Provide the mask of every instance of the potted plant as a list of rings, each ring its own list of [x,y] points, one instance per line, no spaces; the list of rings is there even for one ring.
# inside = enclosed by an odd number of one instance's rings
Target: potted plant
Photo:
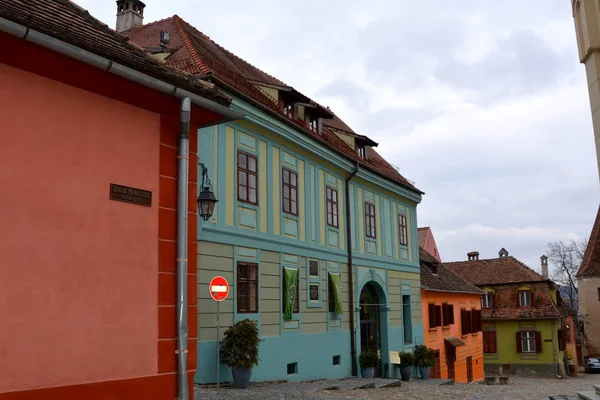
[[[409,381],[414,363],[414,357],[412,353],[404,352],[400,354],[400,372],[402,381]]]
[[[435,365],[435,357],[433,349],[429,348],[425,345],[416,345],[414,354],[415,360],[415,365],[419,367],[420,376],[424,379],[428,379],[430,372],[430,367]]]
[[[375,375],[375,368],[379,362],[377,353],[370,351],[363,351],[359,357],[359,362],[361,369],[361,376],[364,378],[373,378]]]
[[[225,331],[223,339],[221,343],[220,352],[221,362],[232,368],[233,386],[239,388],[247,388],[250,380],[253,366],[258,364],[259,337],[257,324],[249,319],[244,319],[231,326]]]

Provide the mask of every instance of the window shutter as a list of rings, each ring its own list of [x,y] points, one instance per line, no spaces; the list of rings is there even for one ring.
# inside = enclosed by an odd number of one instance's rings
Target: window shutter
[[[474,332],[478,332],[482,331],[481,312],[481,310],[473,310],[474,316]]]
[[[494,308],[496,303],[496,293],[490,293],[490,299],[491,301],[490,308]]]
[[[520,302],[519,293],[521,292],[517,291],[516,294],[516,298],[517,306],[520,306]]]
[[[535,337],[536,353],[541,353],[542,351],[542,344],[541,335],[540,331],[535,331]]]
[[[435,308],[434,304],[430,304],[428,305],[429,321],[429,326],[430,328],[434,328],[438,325],[435,324]]]
[[[530,299],[532,308],[533,307],[535,306],[535,294],[532,290],[530,293]]]
[[[521,333],[522,332],[518,331],[516,333],[516,345],[517,353],[522,353],[522,346],[521,337]]]
[[[468,334],[467,330],[467,313],[465,309],[461,309],[461,328],[462,334],[463,336]]]
[[[454,311],[452,303],[451,305],[448,305],[449,323],[449,324],[453,324],[455,323],[454,318]]]
[[[466,311],[468,320],[467,329],[468,329],[467,333],[472,333],[474,332],[473,325],[473,314],[472,310]]]
[[[557,331],[558,343],[559,351],[564,351],[565,349],[565,331],[562,329],[558,329]]]
[[[444,303],[442,305],[442,324],[443,326],[447,326],[448,324],[448,320],[447,305],[448,304]]]
[[[436,318],[437,327],[438,326],[442,326],[442,313],[441,306],[435,306]]]
[[[493,332],[489,332],[490,334],[490,347],[491,353],[497,353],[496,337],[496,333],[494,330]]]

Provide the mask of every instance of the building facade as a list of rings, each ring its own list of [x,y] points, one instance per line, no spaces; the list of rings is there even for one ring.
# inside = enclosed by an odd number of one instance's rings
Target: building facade
[[[170,399],[178,397],[177,364],[176,291],[175,287],[177,204],[177,159],[180,118],[182,100],[156,88],[185,90],[190,101],[190,139],[195,149],[197,127],[216,124],[240,115],[227,107],[231,99],[207,84],[192,83],[175,70],[160,64],[142,51],[124,43],[121,37],[74,4],[65,1],[0,2],[0,89],[2,128],[0,139],[0,203],[5,211],[0,226],[0,314],[0,351],[3,360],[0,369],[0,399],[96,399],[119,398]],[[196,229],[189,231],[190,285],[190,320],[196,320]],[[194,377],[196,358],[183,363],[182,376]],[[196,202],[194,197],[187,208],[192,218],[195,214]],[[192,193],[196,192],[195,175],[186,188]],[[196,334],[189,332],[194,345]],[[64,21],[69,21],[69,29],[64,29]],[[195,160],[195,150],[188,155]]]
[[[512,256],[503,248],[499,253],[499,258],[479,260],[479,252],[468,253],[468,261],[444,263],[443,264],[469,282],[485,292],[481,299],[483,348],[485,374],[493,374],[546,375],[547,376],[564,375],[563,346],[558,338],[563,335],[562,326],[562,315],[559,309],[556,285],[546,277],[540,275]]]
[[[600,34],[600,4],[593,0],[571,0],[580,62],[585,65],[591,109],[597,159],[600,174]],[[577,275],[579,302],[579,319],[583,324],[583,355],[600,356],[600,319],[593,317],[600,314],[600,233],[600,207],[591,233],[583,262]]]
[[[221,331],[236,322],[247,318],[257,322],[262,340],[259,353],[260,363],[253,369],[252,380],[339,378],[357,374],[357,358],[364,349],[379,352],[381,359],[379,375],[390,376],[389,351],[410,351],[423,341],[416,208],[423,194],[372,149],[377,144],[365,136],[355,132],[329,109],[318,104],[298,91],[228,52],[179,17],[174,17],[134,28],[129,33],[130,40],[201,79],[212,82],[233,97],[232,108],[246,114],[245,120],[201,129],[198,144],[199,159],[219,200],[212,218],[198,222],[198,370],[195,377],[197,383],[216,382],[217,303],[210,299],[208,285],[213,276],[224,276],[231,285],[231,295],[218,306]],[[281,294],[297,281],[297,295],[290,298]],[[230,381],[231,375],[226,365],[221,365],[220,378]],[[164,32],[168,32],[169,42],[160,44]]]
[[[427,253],[431,255],[439,262],[441,262],[441,257],[432,231],[430,227],[418,227],[418,233],[419,247],[423,248]]]
[[[429,347],[435,350],[436,364],[432,369],[432,378],[452,379],[456,382],[465,383],[483,380],[484,376],[483,342],[481,328],[481,297],[483,292],[444,266],[432,255],[420,247],[421,273],[421,291],[424,331],[424,343]]]

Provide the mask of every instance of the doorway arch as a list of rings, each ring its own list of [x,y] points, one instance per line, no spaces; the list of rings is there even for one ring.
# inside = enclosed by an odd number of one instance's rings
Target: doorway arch
[[[387,327],[385,310],[387,310],[386,297],[380,285],[374,281],[368,281],[363,287],[360,293],[359,300],[359,304],[360,310],[359,314],[360,338],[360,348],[361,352],[370,351],[377,353],[383,363],[387,349]],[[382,375],[381,363],[376,367],[377,377]]]

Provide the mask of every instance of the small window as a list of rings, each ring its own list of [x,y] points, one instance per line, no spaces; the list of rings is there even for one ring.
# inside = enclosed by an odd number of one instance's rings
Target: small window
[[[294,215],[298,215],[297,202],[298,181],[297,177],[297,173],[288,169],[283,168],[282,172],[283,198],[283,212]]]
[[[522,352],[525,353],[535,353],[536,351],[536,347],[535,332],[533,331],[525,331],[521,332],[521,344]]]
[[[341,356],[339,355],[335,355],[337,356],[333,356],[333,363],[334,367],[336,365],[340,365],[341,363]]]
[[[453,305],[451,304],[443,303],[442,306],[442,325],[445,327],[454,324],[454,312]]]
[[[257,185],[258,181],[257,168],[258,163],[256,157],[252,155],[239,151],[238,152],[238,201],[258,205],[258,196]]]
[[[523,307],[527,306],[531,306],[531,292],[529,291],[520,291],[519,294],[519,305]]]
[[[327,185],[326,190],[327,216],[327,223],[329,226],[338,227],[338,194],[337,190]]]
[[[433,304],[429,304],[428,306],[429,320],[429,328],[432,329],[437,327],[442,326],[442,310],[441,306]]]
[[[490,292],[487,293],[481,296],[481,307],[484,309],[488,309],[493,308],[493,300],[494,294]]]
[[[293,362],[295,363],[288,363],[287,366],[287,374],[290,375],[296,374],[298,373],[297,366],[297,362]]]
[[[258,264],[248,263],[237,263],[237,305],[238,313],[258,313]]]
[[[496,332],[494,331],[484,331],[483,334],[483,352],[486,353],[497,353],[497,345]]]
[[[366,160],[366,150],[364,146],[359,146],[357,152],[359,156],[359,157]]]
[[[399,216],[398,214],[398,219],[399,239],[400,245],[408,245],[407,224],[407,220],[405,215],[401,214]]]
[[[412,321],[411,312],[410,295],[402,295],[402,313],[404,333],[404,343],[412,343]]]
[[[319,275],[319,264],[317,260],[310,260],[309,263],[309,275],[312,277],[318,277]]]
[[[309,297],[310,301],[318,301],[319,299],[319,285],[317,284],[310,284],[309,287]]]
[[[372,238],[376,238],[375,205],[366,201],[364,205],[365,207],[365,218],[366,236]]]

